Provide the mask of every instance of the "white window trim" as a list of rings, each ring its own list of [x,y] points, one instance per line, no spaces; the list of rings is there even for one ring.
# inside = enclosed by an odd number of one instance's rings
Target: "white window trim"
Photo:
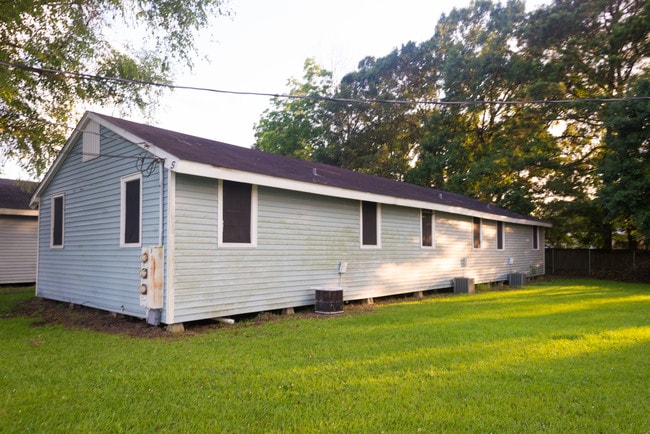
[[[506,249],[506,243],[505,245],[506,237],[506,226],[505,222],[500,221],[496,221],[496,250],[499,251],[505,251]],[[502,248],[499,248],[499,239],[498,241],[499,234],[498,227],[500,223],[502,226],[501,240]]]
[[[480,250],[482,249],[484,245],[483,240],[483,219],[478,217],[479,221],[479,246],[478,248],[474,246],[474,217],[472,217],[470,223],[470,229],[471,227],[470,236],[470,241],[472,249],[473,250]]]
[[[143,186],[141,173],[129,175],[121,178],[120,209],[120,247],[126,248],[135,247],[142,247],[142,213],[143,199],[142,192]],[[139,209],[139,243],[125,243],[124,236],[126,213],[126,183],[138,179],[139,179],[140,194]]]
[[[65,244],[65,204],[66,202],[64,193],[60,193],[52,196],[50,203],[50,249],[63,249]],[[62,241],[61,245],[53,245],[54,231],[54,202],[56,198],[62,198]]]
[[[538,226],[534,226],[533,228],[534,234],[532,239],[531,240],[531,246],[532,250],[536,250],[534,251],[540,250],[540,227]],[[534,237],[536,235],[537,241],[537,245],[535,248],[535,242]]]
[[[436,219],[435,216],[435,211],[431,210],[432,213],[431,216],[432,246],[424,246],[423,243],[423,236],[422,238],[423,232],[422,222],[423,214],[423,209],[420,209],[420,247],[423,249],[436,249],[435,224]]]
[[[381,249],[381,232],[382,234],[381,225],[381,204],[376,202],[376,217],[377,245],[367,245],[363,244],[363,201],[359,201],[359,218],[360,224],[359,241],[361,249]]]
[[[252,248],[257,247],[258,208],[258,188],[256,184],[251,184],[251,226],[250,231],[251,243],[227,243],[222,241],[223,237],[223,180],[219,178],[218,183],[218,237],[217,246],[225,248]]]

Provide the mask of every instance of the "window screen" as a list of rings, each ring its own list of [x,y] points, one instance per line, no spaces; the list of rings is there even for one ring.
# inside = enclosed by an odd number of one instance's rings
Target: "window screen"
[[[429,247],[433,247],[433,211],[422,209],[422,232],[421,236],[422,240],[422,246]]]
[[[473,246],[476,250],[477,249],[481,248],[481,219],[474,216],[473,221]]]
[[[497,250],[503,250],[504,248],[504,223],[502,222],[497,222]]]
[[[51,246],[63,247],[63,229],[64,231],[63,222],[64,200],[63,196],[57,196],[52,198],[52,223]]]
[[[532,230],[533,231],[532,236],[532,248],[536,250],[539,248],[538,229],[538,227],[533,227]]]
[[[252,185],[230,181],[223,181],[222,187],[223,224],[222,242],[227,243],[251,243],[251,215],[252,193]]]
[[[377,245],[377,205],[375,202],[364,202],[362,204],[362,245],[374,246]]]
[[[141,200],[140,196],[141,192],[140,183],[140,179],[134,179],[124,183],[124,217],[123,238],[124,244],[140,244],[140,206]]]

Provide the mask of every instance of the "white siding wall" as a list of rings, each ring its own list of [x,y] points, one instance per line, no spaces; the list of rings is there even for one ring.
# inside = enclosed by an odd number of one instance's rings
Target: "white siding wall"
[[[120,225],[121,177],[136,173],[136,157],[143,151],[138,147],[125,141],[102,127],[101,150],[103,156],[82,163],[81,140],[76,143],[69,155],[42,196],[40,201],[39,246],[40,251],[38,269],[37,296],[76,303],[144,318],[146,312],[139,304],[138,287],[141,249],[136,247],[120,248]],[[158,245],[159,202],[158,169],[149,177],[142,176],[142,246]],[[51,196],[64,193],[64,248],[50,249]]]
[[[30,283],[36,281],[37,235],[38,222],[36,217],[10,216],[0,216],[0,284],[21,283]]]
[[[381,249],[360,249],[359,202],[275,189],[259,187],[258,244],[253,248],[217,248],[218,184],[216,180],[177,175],[176,180],[174,276],[174,315],[168,322],[181,322],[199,319],[314,304],[312,287],[339,287],[338,263],[348,261],[347,273],[341,277],[345,300],[351,300],[448,287],[453,277],[474,277],[477,283],[504,280],[511,267],[506,263],[509,256],[514,258],[513,271],[529,272],[531,266],[541,266],[543,262],[543,249],[532,251],[532,230],[530,226],[506,225],[505,251],[496,251],[496,222],[483,220],[483,244],[480,250],[471,249],[472,221],[470,217],[439,213],[435,217],[435,249],[420,248],[420,209],[381,205]],[[460,258],[467,258],[467,268],[461,269]]]

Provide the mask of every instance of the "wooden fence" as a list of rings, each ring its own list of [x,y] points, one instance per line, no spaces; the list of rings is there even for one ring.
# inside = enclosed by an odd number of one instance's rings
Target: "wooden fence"
[[[546,248],[545,253],[546,274],[582,276],[588,276],[614,279],[650,281],[650,251],[613,250],[609,251],[594,249],[566,249]]]

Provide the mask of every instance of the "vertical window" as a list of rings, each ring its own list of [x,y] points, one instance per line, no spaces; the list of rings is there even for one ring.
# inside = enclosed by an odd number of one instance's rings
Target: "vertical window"
[[[482,248],[481,247],[481,219],[474,216],[473,221],[473,248],[478,249]]]
[[[539,232],[538,227],[534,226],[533,228],[532,226],[532,247],[534,250],[538,250],[539,248]]]
[[[505,236],[504,223],[500,221],[497,221],[497,234],[496,232],[497,240],[497,250],[504,250],[505,242]]]
[[[122,179],[121,186],[121,246],[140,246],[141,240],[141,216],[142,212],[141,183],[141,174],[136,174]]]
[[[220,204],[220,244],[241,245],[251,246],[255,244],[256,208],[256,188],[250,184],[224,180],[221,183],[219,198]]]
[[[62,248],[64,244],[64,196],[62,195],[52,196],[51,203],[51,248]]]
[[[368,246],[366,247],[374,246],[379,247],[379,233],[380,229],[379,220],[379,208],[377,203],[362,201],[361,206],[361,228],[362,246]]]
[[[435,247],[434,234],[434,220],[433,222],[434,215],[432,210],[421,209],[421,241],[423,247]]]

